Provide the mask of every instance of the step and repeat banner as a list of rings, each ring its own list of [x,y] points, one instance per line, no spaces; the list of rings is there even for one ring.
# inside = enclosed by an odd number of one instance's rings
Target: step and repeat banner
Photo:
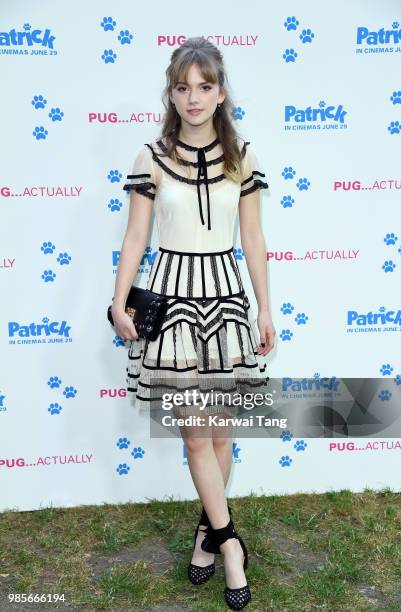
[[[278,341],[268,360],[270,377],[285,377],[289,401],[319,396],[328,377],[377,380],[383,414],[390,410],[395,422],[401,386],[401,164],[401,6],[396,0],[339,2],[324,14],[318,1],[288,2],[285,7],[257,0],[241,12],[226,2],[205,1],[196,15],[177,0],[153,9],[127,1],[70,3],[2,1],[0,9],[0,51],[2,126],[0,194],[0,310],[0,511],[174,498],[197,499],[181,437],[152,437],[147,419],[141,416],[126,394],[127,343],[123,343],[106,320],[106,311],[114,292],[115,275],[128,216],[129,196],[121,188],[140,147],[159,136],[164,109],[160,98],[171,53],[189,37],[203,35],[222,50],[236,107],[232,117],[239,134],[251,143],[270,186],[261,192],[261,214],[268,258],[270,301]],[[227,495],[286,493],[389,487],[400,491],[401,437],[384,435],[379,417],[370,437],[301,437],[289,428],[277,437],[233,438],[233,471]],[[135,280],[144,287],[158,244],[155,222]],[[234,248],[253,312],[258,310],[237,231]]]

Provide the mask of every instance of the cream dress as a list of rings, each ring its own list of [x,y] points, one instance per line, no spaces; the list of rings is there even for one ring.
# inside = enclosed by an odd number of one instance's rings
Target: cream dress
[[[138,408],[140,414],[148,414],[152,406],[159,410],[163,393],[188,390],[220,390],[238,392],[258,391],[268,381],[266,357],[257,354],[259,335],[254,314],[244,290],[234,248],[234,229],[238,211],[239,199],[259,189],[268,188],[256,157],[246,141],[238,140],[242,155],[242,181],[238,183],[226,178],[222,172],[224,158],[220,142],[218,138],[203,148],[193,147],[178,139],[177,149],[184,162],[178,163],[166,156],[165,140],[161,139],[140,148],[124,187],[126,191],[135,190],[149,198],[149,205],[153,204],[158,228],[159,245],[145,288],[168,297],[168,310],[158,338],[153,341],[141,339],[129,343],[127,369],[127,392]],[[230,415],[238,414],[238,406],[218,405],[214,402],[202,410],[202,414],[225,413]],[[172,408],[175,416],[193,415],[194,405],[187,404]]]

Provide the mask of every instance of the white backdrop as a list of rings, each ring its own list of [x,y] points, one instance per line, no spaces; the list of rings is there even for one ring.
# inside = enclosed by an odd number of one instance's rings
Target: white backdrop
[[[2,155],[0,189],[1,378],[0,382],[0,510],[163,499],[167,496],[184,499],[198,498],[190,476],[181,439],[151,439],[148,422],[138,416],[125,394],[127,349],[106,321],[106,307],[111,303],[117,262],[128,214],[128,196],[121,188],[139,148],[159,135],[165,70],[173,50],[189,36],[205,35],[222,50],[237,108],[234,120],[240,134],[251,142],[269,181],[270,191],[261,193],[262,220],[269,256],[271,306],[278,339],[269,363],[270,376],[382,377],[395,386],[400,382],[400,283],[401,7],[395,0],[339,2],[324,13],[318,1],[287,2],[286,6],[256,0],[244,7],[205,0],[199,12],[175,0],[154,9],[127,1],[54,3],[46,0],[18,2],[2,0],[0,11],[0,52],[2,92]],[[279,440],[239,438],[233,441],[233,475],[227,495],[286,493],[389,486],[400,491],[400,440],[388,439],[344,445],[340,440],[300,440],[290,435]],[[136,279],[144,284],[157,246],[157,235],[153,232]],[[235,245],[244,283],[254,309],[256,305],[238,234]],[[388,324],[375,322],[373,315],[389,313]]]

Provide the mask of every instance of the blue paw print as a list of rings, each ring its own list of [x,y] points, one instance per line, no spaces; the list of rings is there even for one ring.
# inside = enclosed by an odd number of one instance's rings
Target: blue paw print
[[[289,330],[291,329],[283,329],[280,334],[280,338],[284,341],[288,341],[292,339],[293,333]]]
[[[296,171],[291,167],[285,167],[282,173],[282,175],[284,178],[286,180],[294,178]]]
[[[63,252],[65,253],[59,253],[57,260],[60,265],[69,265],[70,262],[72,258],[71,257],[67,252]]]
[[[297,313],[297,314],[294,320],[298,325],[305,324],[306,324],[306,321],[310,318],[304,313]]]
[[[284,27],[288,30],[286,31],[296,30],[298,25],[299,25],[299,21],[297,20],[295,16],[291,16],[293,17],[287,17],[286,21],[284,23]]]
[[[385,244],[388,245],[394,245],[398,239],[396,235],[393,233],[387,233],[384,239]]]
[[[45,108],[46,103],[47,105],[47,100],[41,95],[35,95],[33,98],[32,102],[31,102],[33,106],[37,109]]]
[[[48,131],[42,126],[36,126],[33,132],[33,136],[38,140],[42,139],[45,140],[48,134]]]
[[[384,376],[389,375],[393,372],[394,368],[389,364],[383,364],[380,369],[380,373]]]
[[[242,248],[234,248],[234,255],[236,259],[241,261],[244,259],[244,255],[243,250]]]
[[[401,374],[397,374],[394,380],[394,382],[395,382],[397,386],[401,385]]]
[[[59,405],[56,401],[55,403],[51,403],[48,408],[48,413],[49,411],[51,415],[60,413],[62,409],[61,405]]]
[[[310,182],[307,178],[300,178],[296,184],[296,186],[300,191],[309,189],[311,183]]]
[[[55,246],[52,242],[48,241],[50,242],[44,242],[42,246],[41,245],[41,250],[43,253],[44,254],[52,254],[54,251],[56,247]]]
[[[390,100],[394,105],[397,104],[401,104],[401,92],[399,89],[398,91],[394,91],[390,98]]]
[[[294,448],[297,452],[306,450],[307,444],[304,440],[297,440],[295,444],[294,443]]]
[[[64,116],[64,112],[59,109],[61,108],[57,107],[55,108],[51,108],[51,110],[48,116],[52,119],[53,123],[55,121],[61,121],[63,116]]]
[[[116,60],[117,56],[113,51],[114,50],[108,49],[110,50],[104,50],[104,51],[101,57],[105,64],[110,63],[115,63],[115,58]]]
[[[111,170],[107,176],[111,183],[118,182],[120,182],[122,175],[118,170]]]
[[[320,101],[319,103],[319,107],[322,108],[324,108],[326,105],[325,101]]]
[[[119,438],[117,442],[117,447],[120,449],[126,449],[129,447],[130,443],[130,441],[125,437],[121,438]]]
[[[125,346],[125,342],[118,336],[115,336],[113,340],[113,343],[116,347]]]
[[[383,390],[378,394],[378,398],[382,401],[389,401],[392,395],[390,391],[388,390]]]
[[[399,134],[401,131],[401,125],[399,121],[392,121],[388,127],[388,129],[390,132],[390,134]]]
[[[132,452],[131,454],[135,460],[136,459],[138,458],[140,459],[144,457],[145,451],[142,447],[134,447]]]
[[[294,306],[290,303],[283,303],[283,304],[280,310],[284,314],[290,314],[293,312],[294,308]]]
[[[63,395],[67,398],[75,398],[75,397],[77,393],[77,389],[76,389],[72,386],[68,386],[64,388]]]
[[[293,436],[289,430],[284,430],[280,435],[280,437],[284,443],[285,442],[292,441],[290,440],[294,437]]]
[[[120,211],[123,205],[123,204],[120,200],[116,199],[111,199],[109,203],[108,202],[108,207],[112,212],[119,211]]]
[[[119,34],[118,39],[122,45],[125,44],[130,44],[132,39],[133,39],[133,35],[127,30],[123,31],[122,29]]]
[[[52,377],[54,376],[50,377],[48,383],[47,383],[50,387],[51,388],[58,388],[61,386],[62,382],[62,380],[58,377],[56,376]]]
[[[112,17],[104,17],[101,23],[100,24],[104,31],[114,31],[114,29],[116,25],[116,21],[114,21]]]
[[[388,272],[393,272],[396,266],[396,264],[391,260],[386,260],[382,266],[382,268],[386,274]]]
[[[292,460],[287,454],[286,456],[282,456],[279,461],[279,463],[281,466],[282,467],[288,467],[291,465],[292,461]]]
[[[287,195],[285,197],[284,195],[280,203],[283,207],[284,208],[292,207],[295,202],[295,199],[291,197],[293,196]]]
[[[291,48],[292,49],[286,49],[283,55],[284,56],[282,56],[286,63],[293,62],[295,62],[298,55],[295,50]]]
[[[299,38],[301,39],[302,43],[311,43],[315,35],[311,30],[312,29],[303,29],[301,33]]]
[[[31,25],[29,23],[25,23],[23,27],[24,29],[24,30],[28,31],[31,30]]]
[[[392,23],[392,28],[397,30],[398,29],[399,29],[400,24],[398,24],[400,23],[396,21]]]
[[[126,463],[123,463],[119,464],[116,470],[119,475],[125,475],[129,473],[130,468]]]
[[[41,274],[41,278],[47,283],[48,282],[54,282],[56,275],[52,270],[44,270],[42,276]]]
[[[240,107],[234,107],[231,114],[232,114],[232,118],[235,120],[242,120],[245,114],[245,111]]]

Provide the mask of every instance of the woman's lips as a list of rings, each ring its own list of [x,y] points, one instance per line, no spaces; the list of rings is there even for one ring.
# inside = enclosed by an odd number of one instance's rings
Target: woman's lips
[[[192,109],[194,110],[189,110],[188,113],[192,115],[197,115],[201,113],[203,111],[200,109]]]

